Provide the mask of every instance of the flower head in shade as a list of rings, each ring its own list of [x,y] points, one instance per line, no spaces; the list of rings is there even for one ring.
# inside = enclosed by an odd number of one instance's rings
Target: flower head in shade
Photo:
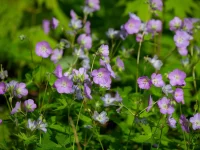
[[[12,95],[14,95],[14,89],[16,85],[18,82],[14,80],[10,81],[10,82],[6,84],[7,90],[7,91],[11,92]]]
[[[85,1],[87,6],[89,10],[89,12],[93,12],[99,10],[100,8],[100,4],[99,0],[87,0]]]
[[[112,29],[114,28],[109,28],[107,32],[106,31],[106,36],[107,34],[108,38],[112,39],[116,37],[117,37],[117,36],[119,32],[119,31]]]
[[[84,84],[84,92],[85,96],[89,99],[92,99],[91,92],[91,90],[89,84],[85,83]]]
[[[83,95],[81,90],[78,86],[74,85],[73,88],[75,92],[76,99],[78,100],[82,100],[83,99]]]
[[[169,26],[170,24],[170,29],[171,31],[175,31],[181,28],[182,24],[182,20],[180,18],[176,17],[175,17],[170,21]]]
[[[45,58],[49,57],[52,52],[52,50],[48,42],[44,41],[40,42],[39,41],[36,45],[36,50],[35,48],[36,52],[37,55],[42,57]]]
[[[156,20],[152,19],[153,20],[148,21],[147,26],[147,32],[154,34],[157,32],[161,32],[162,30],[162,22],[160,20]]]
[[[174,92],[174,100],[175,98],[176,102],[180,103],[181,101],[183,105],[184,103],[184,93],[182,89],[180,88],[176,88],[176,90]]]
[[[54,84],[55,87],[58,93],[64,93],[68,94],[73,92],[73,82],[67,77],[62,77],[58,79],[57,79]]]
[[[102,124],[106,124],[104,123],[108,122],[109,118],[107,117],[107,113],[104,111],[103,111],[99,114],[96,110],[93,115],[93,119],[101,123]]]
[[[6,84],[4,82],[0,82],[0,94],[4,94],[6,91]]]
[[[162,0],[149,0],[150,4],[150,6],[153,10],[157,10],[162,11],[163,5],[163,4]]]
[[[125,69],[124,66],[124,62],[118,57],[117,56],[116,63],[120,70],[124,70]]]
[[[54,16],[51,21],[51,25],[53,29],[56,29],[58,26],[59,22]]]
[[[55,49],[52,53],[51,58],[51,62],[52,60],[55,64],[56,63],[61,59],[63,54],[63,50]]]
[[[94,83],[101,85],[99,86],[110,88],[111,82],[111,80],[110,75],[111,75],[109,71],[108,70],[104,68],[101,68],[97,70],[93,70],[92,73]]]
[[[134,34],[139,32],[141,23],[140,19],[136,16],[132,17],[128,20],[129,21],[125,23],[124,27],[127,33],[130,34]]]
[[[148,107],[147,107],[146,111],[149,112],[153,105],[153,101],[151,95],[150,95],[148,103]]]
[[[43,120],[41,116],[40,116],[38,120],[37,121],[37,129],[38,129],[46,133],[47,131],[46,126],[47,128],[47,123]]]
[[[163,87],[165,84],[163,80],[162,79],[162,75],[160,74],[153,73],[151,76],[151,80],[154,86],[159,87]]]
[[[137,82],[140,88],[143,89],[149,89],[151,87],[152,83],[150,79],[146,76],[141,76],[143,77],[139,77],[137,80]]]
[[[101,45],[99,49],[98,49],[100,54],[105,57],[108,57],[109,55],[109,49],[108,45],[103,45],[105,44]]]
[[[173,70],[170,74],[169,72],[168,77],[170,80],[170,84],[173,86],[182,86],[186,84],[184,80],[185,80],[186,76],[186,73],[178,69]]]
[[[70,15],[73,20],[77,20],[78,18],[78,17],[74,10],[70,10]]]
[[[118,92],[116,92],[115,96],[115,100],[118,102],[122,102],[122,99]]]
[[[82,46],[84,47],[82,48],[90,49],[92,46],[92,39],[90,35],[82,34],[80,35],[79,36],[77,40],[78,43]]]
[[[3,121],[2,120],[1,118],[0,120],[0,125],[1,125]]]
[[[193,130],[200,129],[200,113],[195,114],[193,117],[191,117],[189,121],[192,123],[192,128],[195,129]]]
[[[88,20],[85,24],[84,29],[86,34],[90,34],[91,33],[91,29],[90,28],[91,24]]]
[[[189,32],[191,32],[193,28],[193,23],[191,19],[192,18],[185,18],[183,22],[183,30]]]
[[[162,87],[162,90],[165,94],[166,95],[168,96],[169,93],[173,93],[173,90],[171,85],[169,84],[165,85]]]
[[[112,68],[110,64],[105,64],[105,68],[109,71],[111,76],[114,78],[116,78],[114,71],[113,72]]]
[[[43,20],[42,25],[44,31],[47,35],[50,31],[50,21],[48,20]]]
[[[84,68],[79,68],[79,70],[73,69],[74,79],[74,81],[79,81],[83,82],[90,77],[88,75],[86,72],[87,70]]]
[[[136,36],[136,41],[138,42],[142,42],[143,38],[143,35],[141,33],[137,33]]]
[[[56,70],[55,68],[54,74],[55,74],[57,78],[61,78],[63,76],[62,73],[62,69],[61,65],[57,65]]]
[[[113,105],[114,105],[114,103],[116,99],[115,98],[111,96],[112,95],[108,93],[107,95],[106,93],[104,97],[101,97],[102,101],[104,102],[104,106],[107,107]]]
[[[100,65],[102,66],[106,66],[106,64],[110,64],[110,58],[108,57],[102,57],[102,59],[100,59]]]
[[[179,120],[179,122],[181,125],[182,130],[187,132],[188,134],[189,132],[189,122],[187,118],[183,115],[182,114]]]
[[[147,58],[147,59],[152,65],[156,70],[160,70],[160,69],[163,64],[161,60],[158,60],[158,56],[156,55],[152,58]]]
[[[165,97],[164,97],[157,102],[160,109],[160,112],[163,114],[172,114],[174,112],[174,108],[173,107],[170,103],[170,100]]]
[[[32,119],[28,119],[27,128],[31,130],[32,131],[34,131],[37,127],[37,122],[35,121],[30,120]]]
[[[82,28],[82,21],[78,19],[74,20],[76,19],[71,19],[69,26],[75,30]]]
[[[25,110],[28,112],[33,112],[37,107],[37,106],[32,99],[29,99],[24,102]]]
[[[169,116],[167,121],[169,126],[172,128],[176,128],[176,120],[175,119],[170,116],[172,115]]]
[[[185,56],[188,54],[188,51],[186,47],[180,47],[182,48],[178,48],[178,51],[180,55]]]
[[[121,25],[120,30],[118,33],[118,37],[119,37],[123,40],[125,40],[128,35],[128,34],[125,28],[124,29],[124,25]]]
[[[28,90],[26,88],[26,84],[24,83],[17,83],[15,86],[14,91],[14,95],[19,98],[23,98],[21,97],[28,95]]]
[[[91,69],[90,68],[90,59],[87,57],[83,59],[82,63],[82,67],[86,69],[87,70]]]
[[[189,40],[191,40],[191,37],[187,32],[179,30],[175,32],[177,33],[174,35],[174,39],[175,43],[178,48],[184,47],[185,49],[189,44]]]
[[[17,102],[15,106],[12,110],[11,113],[12,115],[16,113],[21,111],[21,102]]]

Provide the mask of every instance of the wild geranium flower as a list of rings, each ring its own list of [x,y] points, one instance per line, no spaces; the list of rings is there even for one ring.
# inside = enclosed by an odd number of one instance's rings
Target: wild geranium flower
[[[147,22],[147,32],[154,34],[157,32],[161,32],[162,30],[162,22],[159,20],[155,20],[153,19]]]
[[[193,21],[192,23],[191,18],[185,18],[183,22],[183,30],[189,32],[191,32],[193,28]]]
[[[52,28],[55,29],[58,27],[59,22],[54,16],[51,21]]]
[[[107,32],[106,31],[106,36],[107,34],[108,38],[112,39],[116,37],[117,37],[117,36],[119,32],[119,31],[112,29],[114,28],[109,28]]]
[[[109,56],[109,49],[108,45],[104,45],[104,44],[100,46],[99,51],[99,52],[102,56],[107,57]]]
[[[129,22],[125,23],[124,27],[128,34],[131,34],[138,33],[140,28],[141,22],[139,18],[137,17],[132,17],[127,21]]]
[[[200,129],[200,113],[195,114],[193,117],[191,117],[189,121],[192,123],[192,126],[194,130],[199,129]]]
[[[82,28],[82,21],[78,19],[74,20],[76,19],[71,19],[69,26],[75,30]]]
[[[6,84],[7,90],[7,91],[11,92],[12,95],[14,95],[14,89],[16,85],[18,82],[14,80],[10,81],[10,82]]]
[[[176,102],[180,103],[181,101],[183,105],[184,103],[184,93],[182,89],[180,88],[176,88],[176,90],[174,92],[174,100],[175,98]]]
[[[28,119],[27,128],[31,130],[32,131],[34,131],[37,127],[37,122],[35,121],[30,120],[32,119]]]
[[[74,10],[70,10],[70,15],[73,20],[77,20],[78,18],[78,17]]]
[[[90,34],[91,32],[90,26],[91,24],[88,20],[85,24],[84,29],[86,34]]]
[[[178,48],[184,47],[185,48],[189,45],[189,41],[191,38],[191,37],[188,33],[184,31],[179,30],[175,32],[177,33],[174,35],[174,39],[175,43]]]
[[[0,120],[0,125],[1,125],[3,121],[2,120],[1,118]]]
[[[153,100],[151,96],[152,95],[150,95],[148,103],[148,107],[147,107],[146,111],[149,112],[153,105]]]
[[[62,77],[58,79],[57,79],[54,84],[55,87],[58,93],[64,93],[68,94],[73,92],[73,82],[67,77]]]
[[[6,84],[4,82],[0,82],[0,94],[4,94],[6,91]]]
[[[92,99],[91,92],[91,90],[88,84],[84,83],[84,93],[85,95],[88,99]]]
[[[187,118],[183,115],[182,114],[179,120],[179,122],[181,125],[182,130],[187,132],[188,134],[189,132],[189,122]]]
[[[169,26],[170,24],[170,29],[171,31],[175,31],[181,28],[182,24],[182,20],[180,18],[176,17],[175,17],[170,21]]]
[[[82,46],[84,47],[82,48],[90,49],[92,46],[92,39],[90,35],[82,34],[80,35],[79,36],[77,40],[78,43]]]
[[[48,42],[44,41],[40,42],[39,41],[36,45],[36,50],[35,48],[36,52],[37,55],[42,57],[45,58],[49,57],[52,52],[52,50]]]
[[[124,64],[122,60],[118,57],[117,56],[116,63],[119,68],[119,70],[124,70]]]
[[[89,12],[93,12],[99,10],[100,8],[100,4],[99,0],[86,0],[86,2],[85,0],[86,4],[89,8]]]
[[[100,65],[102,66],[106,66],[106,64],[110,64],[110,58],[108,57],[102,57],[102,59],[100,59]]]
[[[118,33],[118,37],[119,37],[123,40],[125,40],[128,35],[128,34],[124,26],[125,25],[121,25],[120,27],[120,31]]]
[[[168,118],[168,122],[167,120],[169,126],[172,128],[176,128],[176,120],[175,119],[171,117],[171,114]]]
[[[51,62],[52,60],[55,64],[62,58],[63,52],[63,50],[55,49],[52,53],[51,58]]]
[[[86,71],[88,71],[84,68],[79,68],[79,70],[73,69],[74,79],[75,81],[79,81],[78,80],[82,82],[87,79],[89,78],[89,77]]]
[[[184,81],[186,77],[186,76],[185,72],[182,71],[178,69],[173,70],[170,74],[169,72],[168,77],[170,80],[170,84],[173,86],[181,86],[185,85],[185,81]]]
[[[162,90],[165,94],[166,95],[168,96],[169,93],[173,93],[173,90],[171,85],[169,84],[165,85],[162,87]]]
[[[106,93],[104,97],[101,97],[102,101],[104,102],[104,106],[107,107],[113,105],[114,105],[115,99],[115,98],[111,96],[112,95],[108,93],[107,95]]]
[[[160,112],[163,114],[172,114],[174,112],[174,108],[173,107],[170,103],[170,100],[165,97],[164,97],[157,102],[157,103],[160,109]]]
[[[143,77],[139,77],[137,80],[137,82],[140,88],[143,89],[149,89],[151,87],[152,83],[150,79],[146,76],[141,76]]]
[[[42,26],[45,33],[48,34],[50,31],[50,21],[45,19],[46,20],[43,20]]]
[[[120,102],[122,102],[122,99],[118,92],[116,92],[115,97],[115,101]]]
[[[33,112],[37,107],[37,106],[32,99],[29,99],[24,102],[25,110],[28,112]]]
[[[178,51],[180,55],[185,56],[189,53],[188,52],[187,47],[180,47],[182,48],[178,48]]]
[[[17,102],[15,106],[12,110],[11,113],[12,115],[16,113],[21,111],[21,102]]]
[[[147,58],[147,59],[152,65],[156,70],[160,70],[160,69],[163,64],[161,60],[158,60],[158,56],[156,55],[152,58]]]
[[[61,65],[57,65],[56,69],[55,69],[54,73],[57,78],[61,78],[63,76],[62,73],[62,69]]]
[[[162,11],[163,5],[163,4],[162,0],[149,0],[150,4],[150,6],[153,10],[157,10]]]
[[[110,64],[105,64],[105,68],[109,71],[111,76],[114,78],[116,78],[114,71],[113,72],[112,68]]]
[[[95,120],[101,123],[102,124],[106,124],[104,123],[108,122],[109,118],[107,117],[107,113],[104,111],[103,110],[100,114],[96,111],[94,111],[93,118]]]
[[[111,82],[111,80],[110,75],[111,75],[109,71],[108,70],[104,68],[101,68],[97,70],[93,70],[92,73],[94,83],[101,85],[99,86],[110,88]]]
[[[19,98],[23,98],[21,97],[28,95],[28,90],[26,88],[26,84],[24,83],[17,83],[15,86],[14,91],[14,95]]]
[[[43,121],[42,117],[38,117],[40,118],[37,120],[37,129],[38,129],[46,133],[47,131],[46,126],[47,128],[47,123]]]
[[[142,42],[143,38],[143,35],[141,33],[137,33],[136,36],[136,41],[138,42]]]
[[[90,59],[87,57],[83,59],[82,63],[82,67],[86,69],[87,70],[91,69],[90,68]]]
[[[153,73],[151,76],[151,80],[154,85],[154,86],[159,87],[163,87],[165,84],[163,80],[162,79],[162,75],[160,74]]]

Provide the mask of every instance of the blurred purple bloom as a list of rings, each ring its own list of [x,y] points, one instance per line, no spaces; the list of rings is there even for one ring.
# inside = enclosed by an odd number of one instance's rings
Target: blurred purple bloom
[[[83,59],[82,63],[82,67],[86,69],[87,70],[91,69],[90,68],[90,60],[87,56],[87,58]]]
[[[58,79],[57,79],[54,84],[55,87],[58,93],[66,93],[66,94],[74,92],[73,91],[73,82],[67,77],[62,77]]]
[[[52,28],[55,29],[58,27],[59,21],[55,18],[53,17],[51,21]]]
[[[150,6],[153,10],[157,10],[162,11],[163,5],[163,4],[162,0],[149,0],[150,4]]]
[[[128,20],[129,21],[125,23],[124,27],[128,34],[132,34],[137,33],[139,32],[141,23],[140,19],[136,16],[134,14],[134,17],[132,17]]]
[[[157,102],[160,109],[160,112],[163,114],[172,114],[174,112],[174,108],[173,107],[170,103],[170,100],[165,97],[164,97]]]
[[[69,26],[75,30],[82,28],[82,21],[78,19],[74,20],[76,19],[71,19]]]
[[[106,93],[104,97],[101,97],[102,101],[104,102],[104,106],[107,107],[113,105],[115,104],[113,103],[117,100],[115,98],[111,96],[112,95],[108,93],[107,95]]]
[[[37,129],[38,129],[46,133],[47,131],[46,126],[47,128],[47,123],[43,121],[41,117],[37,120]]]
[[[121,25],[120,30],[118,33],[118,36],[123,40],[125,40],[128,35],[128,34],[125,28],[124,29],[124,25]]]
[[[74,92],[75,90],[75,95],[78,100],[82,100],[83,98],[82,92],[80,88],[77,86],[73,86]]]
[[[0,120],[0,125],[1,125],[3,121],[2,120],[1,118]]]
[[[191,19],[192,18],[185,18],[183,22],[183,30],[189,32],[191,32],[193,28],[193,23]]]
[[[162,75],[160,74],[153,73],[151,76],[151,80],[154,85],[154,86],[159,87],[163,87],[165,84],[163,80],[162,79]]]
[[[104,123],[108,122],[109,118],[107,117],[107,113],[104,111],[103,110],[100,114],[96,111],[94,111],[94,113],[92,117],[93,119],[101,123],[102,124],[106,124]]]
[[[124,64],[122,60],[118,57],[117,56],[116,63],[120,70],[124,70]]]
[[[48,20],[43,20],[42,26],[45,33],[48,34],[50,31],[50,21]]]
[[[136,41],[138,42],[142,42],[143,38],[143,35],[141,33],[137,33],[136,36]]]
[[[91,92],[91,90],[88,84],[84,83],[84,91],[85,95],[88,99],[92,99]]]
[[[137,80],[137,82],[140,88],[143,89],[149,89],[151,87],[152,83],[150,79],[146,76],[141,76],[143,77],[139,77]]]
[[[73,20],[77,20],[78,18],[78,17],[74,10],[70,10],[70,15]]]
[[[62,58],[63,52],[63,50],[55,49],[52,53],[51,58],[51,62],[52,60],[55,64]]]
[[[174,100],[175,98],[176,102],[180,103],[181,101],[183,105],[184,103],[184,93],[182,89],[180,88],[176,88],[176,90],[174,92]]]
[[[28,112],[33,112],[37,107],[37,106],[32,99],[29,99],[24,102],[25,110]]]
[[[14,91],[14,95],[19,98],[23,98],[21,97],[28,95],[28,90],[26,88],[26,84],[24,83],[17,83],[15,86]]]
[[[109,71],[111,76],[114,78],[116,78],[114,71],[112,69],[110,64],[105,64],[105,68]]]
[[[160,69],[163,64],[161,60],[158,60],[158,56],[156,55],[152,58],[148,58],[148,60],[156,70],[160,70]]]
[[[100,5],[99,2],[100,4],[99,0],[87,0],[85,1],[87,6],[90,8],[90,12],[92,12],[96,11],[100,9]]]
[[[170,24],[170,29],[171,31],[175,31],[181,28],[182,24],[182,20],[180,18],[176,17],[175,17],[170,21],[169,26]]]
[[[149,112],[153,105],[153,101],[151,95],[150,95],[148,103],[148,107],[147,107],[146,111]]]
[[[104,45],[104,44],[99,47],[99,52],[102,56],[107,57],[109,56],[109,49],[108,45]]]
[[[106,35],[109,36],[107,37],[112,39],[115,38],[119,33],[119,31],[112,29],[114,28],[109,28],[107,32],[106,31]]]
[[[100,65],[103,66],[107,66],[105,65],[110,63],[110,58],[108,57],[102,57],[102,59],[100,59]]]
[[[178,51],[180,55],[185,56],[188,54],[188,51],[186,47],[180,47],[182,48],[178,48]]]
[[[32,131],[34,131],[37,127],[37,122],[35,121],[30,120],[32,119],[28,119],[27,128],[31,130]]]
[[[168,122],[167,120],[169,126],[172,128],[176,128],[176,120],[175,119],[171,117],[171,114],[168,118]]]
[[[88,71],[84,68],[79,68],[79,70],[73,69],[74,79],[75,81],[78,80],[82,82],[90,77],[88,76],[86,71]]]
[[[12,115],[16,113],[21,111],[21,102],[17,102],[15,106],[12,110],[11,113]]]
[[[62,73],[62,69],[61,65],[57,65],[56,70],[55,68],[54,74],[55,74],[57,78],[61,78],[63,76]]]
[[[191,37],[188,33],[184,31],[179,30],[175,32],[177,33],[174,35],[174,40],[177,47],[179,48],[183,47],[187,47],[189,45],[189,41],[191,38]]]
[[[191,117],[189,121],[192,123],[192,126],[194,130],[199,129],[200,129],[200,113],[195,114],[193,117]]]
[[[122,99],[118,92],[116,92],[115,96],[115,100],[118,102],[122,102]]]
[[[90,34],[91,32],[91,28],[90,30],[91,23],[88,21],[86,22],[84,27],[85,31],[86,34]]]
[[[4,94],[6,91],[6,84],[4,82],[0,82],[0,94]]]
[[[162,30],[162,24],[161,20],[155,20],[153,19],[147,22],[147,32],[154,34],[157,32],[161,32]]]
[[[173,70],[171,73],[169,73],[168,77],[170,81],[170,83],[172,86],[176,86],[177,85],[182,86],[186,84],[184,80],[185,80],[186,76],[185,72],[182,71],[178,69]]]
[[[90,35],[82,34],[80,35],[79,36],[77,40],[78,43],[82,46],[84,47],[82,48],[90,49],[92,46],[92,39]]]
[[[189,122],[187,118],[183,115],[182,114],[179,120],[179,122],[181,125],[182,130],[187,132],[188,134],[189,132]]]
[[[14,89],[16,85],[18,82],[14,80],[10,81],[10,82],[6,84],[7,89],[6,90],[12,93],[13,96],[14,94]]]
[[[52,52],[52,50],[48,42],[44,41],[40,42],[39,41],[36,45],[36,49],[35,47],[36,53],[37,55],[42,57],[45,58],[49,57],[49,56]]]
[[[169,84],[165,85],[162,87],[162,90],[165,94],[166,95],[168,96],[169,93],[173,93],[172,86]]]

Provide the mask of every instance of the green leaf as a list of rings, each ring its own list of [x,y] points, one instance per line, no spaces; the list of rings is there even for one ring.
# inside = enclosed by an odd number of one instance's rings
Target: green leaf
[[[138,135],[132,139],[134,141],[140,143],[142,143],[150,139],[151,137],[151,135]]]

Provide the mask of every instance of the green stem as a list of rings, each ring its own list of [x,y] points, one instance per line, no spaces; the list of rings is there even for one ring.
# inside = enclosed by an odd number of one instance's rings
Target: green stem
[[[96,53],[95,52],[94,57],[92,62],[91,71],[90,72],[92,73],[94,62],[96,57]]]
[[[95,131],[97,136],[102,149],[103,150],[104,150],[103,146],[98,133],[96,128],[95,126]]]
[[[187,149],[186,139],[184,131],[182,130],[183,135],[184,139],[185,146],[185,150]],[[181,104],[180,105],[180,113],[182,116],[182,111]]]
[[[10,103],[9,100],[8,100],[6,95],[4,93],[4,95],[6,99],[7,105],[9,109],[10,113],[11,111],[11,107],[9,103]]]

